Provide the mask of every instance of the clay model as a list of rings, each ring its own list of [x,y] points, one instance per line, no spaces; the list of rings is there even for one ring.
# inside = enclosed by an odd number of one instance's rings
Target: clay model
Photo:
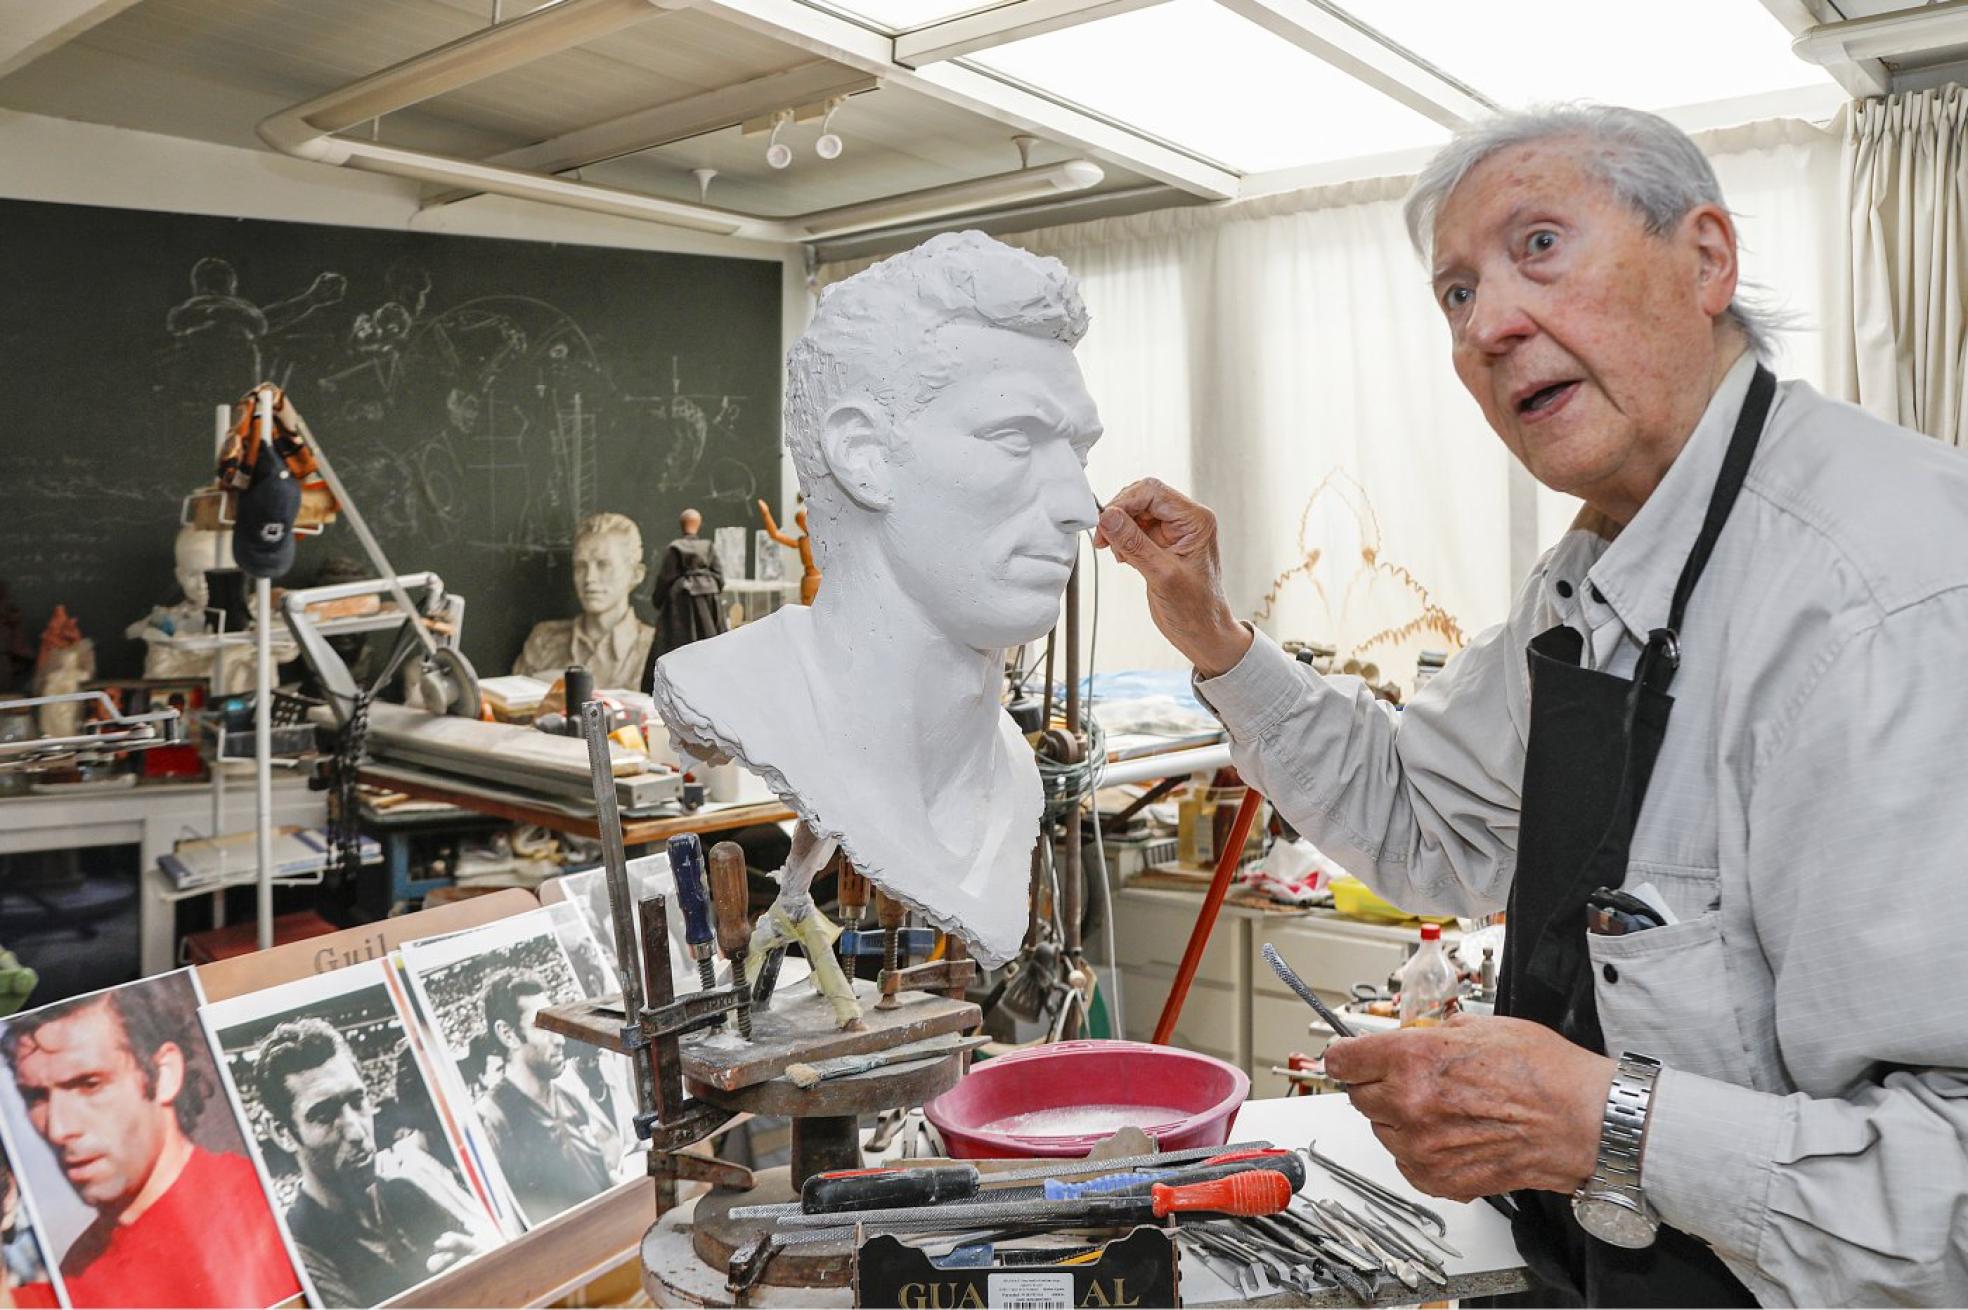
[[[1076,284],[1064,267],[971,232],[943,235],[830,288],[790,357],[784,433],[804,494],[813,551],[827,584],[811,606],[791,607],[662,657],[652,689],[680,750],[744,763],[802,817],[777,904],[761,920],[749,959],[761,959],[760,945],[796,936],[812,961],[826,961],[833,929],[812,906],[807,885],[835,846],[878,887],[964,939],[987,968],[1015,954],[1026,927],[1031,856],[1043,803],[1033,752],[1000,705],[1001,652],[1050,630],[1083,533],[1098,517],[1083,463],[1101,428],[1072,350],[1088,324]]]
[[[572,664],[583,664],[592,675],[596,689],[640,690],[656,630],[636,616],[630,598],[647,574],[640,531],[634,521],[619,513],[603,512],[584,519],[577,527],[573,553],[573,582],[582,612],[578,617],[541,622],[533,628],[511,672],[553,682]]]
[[[78,624],[67,612],[65,606],[57,605],[41,637],[35,670],[33,689],[36,696],[51,697],[78,692],[95,677],[96,667],[93,642],[82,636]],[[37,722],[41,735],[49,737],[67,737],[79,734],[86,707],[81,701],[41,705],[37,711]]]

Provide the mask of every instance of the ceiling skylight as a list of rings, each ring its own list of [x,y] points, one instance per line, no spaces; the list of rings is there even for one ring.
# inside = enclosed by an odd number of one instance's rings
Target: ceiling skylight
[[[1504,107],[1580,99],[1657,110],[1784,90],[1831,85],[1827,73],[1791,53],[1791,35],[1758,0],[1654,0],[1630,4],[1555,4],[1548,0],[1335,0],[1336,6]]]
[[[906,32],[1002,4],[1005,0],[820,0],[820,7],[835,9],[899,33]]]
[[[1165,3],[1008,44],[971,56],[966,61],[1246,174],[1433,145],[1447,137],[1446,129],[1209,0],[1169,0]]]

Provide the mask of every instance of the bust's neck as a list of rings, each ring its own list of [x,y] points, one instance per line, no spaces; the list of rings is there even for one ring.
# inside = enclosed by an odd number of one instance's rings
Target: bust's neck
[[[934,626],[916,603],[890,581],[831,575],[811,608],[814,649],[808,654],[820,664],[813,684],[849,701],[856,731],[866,733],[883,759],[894,763],[897,782],[908,794],[894,797],[897,804],[915,804],[958,840],[965,836],[963,816],[977,814],[977,788],[990,787],[1000,748],[1002,652],[978,650],[954,640]]]

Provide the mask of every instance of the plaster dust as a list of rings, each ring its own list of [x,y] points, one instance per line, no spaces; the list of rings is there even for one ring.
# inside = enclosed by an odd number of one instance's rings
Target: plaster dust
[[[943,235],[827,289],[809,328],[789,352],[785,435],[800,481],[822,581],[815,599],[663,656],[651,691],[680,751],[711,760],[734,759],[762,778],[818,839],[838,841],[852,864],[886,892],[962,938],[987,968],[1016,954],[1027,925],[1030,861],[1044,801],[1032,751],[1000,705],[1004,650],[1040,637],[1054,625],[1079,542],[1098,516],[1083,466],[1100,424],[1072,351],[1088,324],[1075,282],[1063,266],[969,232]],[[782,897],[802,895],[797,873],[782,881]]]

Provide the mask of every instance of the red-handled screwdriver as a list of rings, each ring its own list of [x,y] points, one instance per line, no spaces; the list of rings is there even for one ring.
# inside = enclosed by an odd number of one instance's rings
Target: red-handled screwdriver
[[[1159,1219],[1178,1212],[1209,1212],[1243,1217],[1276,1214],[1289,1206],[1294,1190],[1284,1174],[1269,1170],[1251,1170],[1207,1182],[1172,1187],[1164,1184],[1155,1184],[1150,1192],[1153,1215]]]
[[[1287,1208],[1295,1190],[1283,1173],[1257,1169],[1202,1183],[1173,1187],[1156,1183],[1150,1195],[1092,1197],[1069,1201],[970,1202],[926,1207],[905,1207],[840,1214],[788,1214],[777,1218],[781,1228],[828,1228],[851,1220],[873,1231],[948,1230],[1018,1226],[1054,1228],[1122,1226],[1147,1222],[1185,1213],[1251,1216],[1275,1214]]]

